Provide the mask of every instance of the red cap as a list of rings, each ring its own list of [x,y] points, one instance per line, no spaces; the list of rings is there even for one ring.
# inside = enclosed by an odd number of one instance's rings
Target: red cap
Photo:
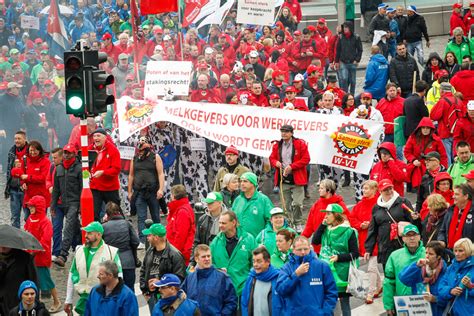
[[[437,79],[442,78],[440,77],[445,77],[449,76],[449,75],[448,71],[444,69],[440,69],[435,72],[434,78]]]
[[[221,38],[227,38],[227,35],[224,33],[222,33],[218,36]]]
[[[310,74],[314,72],[319,72],[319,67],[315,65],[311,64],[307,67],[306,73],[307,71],[307,74]]]
[[[296,94],[297,90],[294,86],[288,86],[287,88],[286,86],[285,93],[288,92],[295,92]]]
[[[462,4],[460,3],[454,3],[452,6],[453,9],[457,9],[455,8],[461,9],[462,8]]]
[[[43,96],[42,95],[39,91],[33,91],[35,92],[31,92],[31,99],[35,99],[40,98],[41,100]]]
[[[474,170],[472,170],[468,173],[463,175],[461,175],[465,178],[469,180],[473,180],[474,178]]]
[[[393,188],[394,186],[391,180],[389,179],[382,179],[378,184],[380,192],[390,187],[392,187]]]
[[[469,7],[474,7],[474,1],[473,1],[469,3]]]
[[[315,26],[311,25],[307,26],[307,29],[312,32],[316,32],[317,30]]]
[[[225,151],[225,155],[231,154],[238,155],[239,155],[239,152],[235,146],[231,145],[227,147]]]
[[[280,95],[278,94],[271,94],[269,98],[271,100],[281,99]]]
[[[45,79],[44,85],[49,85],[47,84],[52,85],[55,83],[51,80],[49,79],[48,79],[46,81]]]
[[[34,41],[35,44],[39,44],[43,43],[43,40],[40,38],[36,38]]]
[[[154,34],[163,34],[163,29],[159,28],[158,28],[154,30]]]
[[[67,151],[72,153],[77,154],[77,151],[74,145],[70,144],[68,144],[64,146],[63,151]]]
[[[62,64],[58,63],[55,68],[57,69],[55,70],[63,70],[65,66],[63,65],[65,64]]]
[[[361,95],[361,99],[364,98],[368,98],[372,99],[372,94],[369,92],[363,92]]]
[[[107,33],[106,33],[102,36],[102,40],[111,39],[112,39],[112,38],[111,34]]]
[[[300,36],[302,33],[301,32],[297,30],[298,31],[293,32],[293,35],[298,36]]]
[[[18,62],[16,62],[12,64],[12,68],[15,67],[21,67],[20,63]]]
[[[278,70],[274,70],[272,73],[272,79],[274,79],[279,76],[283,74],[283,73],[282,71],[277,69]]]
[[[318,23],[322,23],[326,24],[326,20],[324,18],[320,18],[318,21]]]

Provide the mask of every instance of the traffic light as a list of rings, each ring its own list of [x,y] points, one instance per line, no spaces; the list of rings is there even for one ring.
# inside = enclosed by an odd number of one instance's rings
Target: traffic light
[[[65,67],[66,102],[66,114],[72,114],[77,117],[81,117],[85,115],[86,91],[84,64],[84,58],[81,51],[68,51],[64,53]]]
[[[114,95],[109,95],[107,91],[107,86],[114,83],[114,76],[108,74],[104,71],[98,69],[100,64],[107,61],[107,54],[100,52],[95,52],[94,59],[95,69],[90,72],[89,75],[90,83],[88,93],[90,100],[87,105],[87,111],[89,115],[96,115],[107,112],[107,106],[114,103],[115,99]]]

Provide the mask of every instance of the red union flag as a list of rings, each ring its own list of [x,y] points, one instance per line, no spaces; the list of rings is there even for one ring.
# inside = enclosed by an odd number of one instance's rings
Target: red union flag
[[[201,10],[205,5],[209,3],[209,0],[185,0],[185,6],[183,24],[182,22],[183,27],[186,27],[193,23],[201,12]]]
[[[178,10],[178,0],[141,0],[140,3],[140,10],[142,15],[151,14],[155,14],[169,12],[177,12]]]

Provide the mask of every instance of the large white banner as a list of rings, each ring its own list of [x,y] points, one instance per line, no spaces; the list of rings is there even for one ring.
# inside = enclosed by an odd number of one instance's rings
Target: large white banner
[[[237,23],[245,24],[266,25],[273,25],[274,20],[275,2],[270,1],[266,0],[238,0],[237,11]]]
[[[158,96],[165,96],[170,89],[175,96],[187,96],[189,93],[189,89],[191,78],[192,66],[192,62],[188,61],[150,61],[147,63],[144,90],[145,99],[156,100]]]
[[[213,141],[227,146],[232,144],[242,151],[268,158],[272,148],[272,142],[281,139],[279,128],[287,123],[295,127],[294,136],[303,139],[307,142],[312,163],[338,167],[348,170],[368,174],[372,166],[378,140],[383,130],[383,122],[355,119],[340,115],[327,115],[312,113],[260,107],[178,101],[149,101],[135,100],[128,97],[122,97],[117,103],[120,133],[120,140],[123,141],[139,130],[157,121],[168,121]]]

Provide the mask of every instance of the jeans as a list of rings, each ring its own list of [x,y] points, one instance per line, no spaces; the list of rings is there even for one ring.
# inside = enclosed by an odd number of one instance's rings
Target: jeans
[[[24,196],[24,192],[20,190],[10,190],[10,198],[11,220],[11,225],[17,228],[20,228],[20,220],[22,207]],[[24,216],[26,222],[27,214],[27,213],[25,211]]]
[[[343,296],[339,298],[342,314],[344,316],[349,316],[351,315],[350,298],[349,296]]]
[[[53,240],[52,255],[57,256],[61,255],[60,254],[62,239],[62,233],[65,213],[63,207],[61,206],[57,206],[55,210],[55,216],[52,216],[53,234]]]
[[[283,196],[285,200],[286,207],[289,217],[291,224],[295,225],[299,225],[303,224],[303,219],[302,212],[304,197],[304,186],[300,185],[289,184],[283,183]]]
[[[446,138],[442,139],[443,144],[446,150],[446,152],[448,160],[448,166],[445,167],[447,167],[452,164],[453,161],[452,156],[453,138],[451,136],[450,138]]]
[[[357,68],[355,64],[348,64],[341,62],[340,63],[340,70],[341,68],[340,75],[341,75],[340,82],[341,87],[344,91],[349,92],[353,95],[355,95],[356,77],[356,72]]]
[[[122,270],[123,274],[123,280],[126,286],[127,285],[129,287],[132,292],[134,292],[134,286],[136,278],[135,270],[134,268],[132,269],[124,269]]]
[[[145,228],[145,221],[147,218],[147,211],[149,208],[151,217],[154,223],[160,223],[159,203],[153,190],[151,192],[147,191],[137,191],[136,205],[138,221],[138,229],[140,242],[145,242],[145,237],[142,232]]]
[[[423,46],[422,41],[416,41],[418,42],[408,43],[407,44],[407,49],[409,54],[415,58],[415,50],[417,54],[418,63],[419,61],[420,65],[424,65]]]
[[[103,217],[105,213],[103,208],[103,204],[111,201],[118,205],[120,208],[120,199],[119,192],[118,190],[110,191],[103,191],[92,189],[93,198],[94,202],[94,221],[100,221]]]
[[[79,205],[71,205],[66,208],[68,209],[63,209],[65,212],[65,223],[63,231],[63,235],[62,239],[60,255],[63,259],[67,259],[70,247],[74,247],[77,244],[81,244],[80,240],[81,236],[79,218]],[[79,241],[77,240],[79,237]]]

